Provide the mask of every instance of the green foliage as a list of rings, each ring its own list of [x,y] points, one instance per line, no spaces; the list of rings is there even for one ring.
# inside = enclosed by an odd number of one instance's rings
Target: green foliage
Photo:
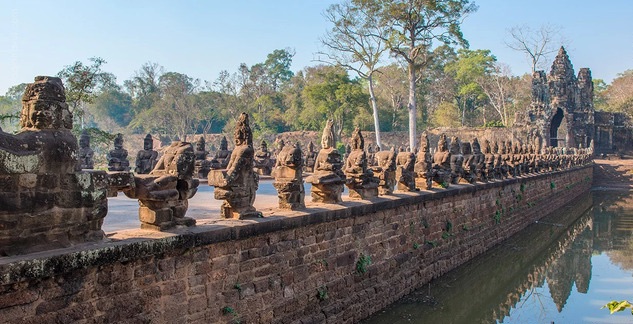
[[[488,121],[482,126],[487,127],[505,127],[505,126],[501,120],[490,120],[492,121]]]
[[[239,291],[240,293],[242,290],[242,288],[240,283],[235,283],[233,287],[235,289]]]
[[[367,267],[372,264],[371,263],[371,258],[369,255],[365,255],[361,253],[358,260],[356,264],[356,272],[361,275],[366,273],[368,271]]]
[[[437,241],[427,240],[426,239],[425,244],[431,245],[429,246],[433,247],[437,247],[438,244]]]
[[[552,189],[552,190],[556,188],[556,184],[554,182],[550,182],[550,189]]]
[[[453,225],[451,221],[449,220],[447,220],[445,226],[445,231],[449,233],[452,231]]]
[[[442,235],[442,239],[446,239],[445,240],[451,237],[452,235],[449,233],[445,231],[443,231]]]
[[[317,289],[317,296],[318,300],[323,301],[327,299],[328,299],[328,290],[326,286],[322,286]]]
[[[436,108],[431,117],[431,125],[437,127],[458,127],[461,125],[460,120],[459,108],[452,102],[444,101]]]
[[[416,250],[420,248],[418,247],[420,247],[418,243],[414,243],[413,245],[413,249]]]
[[[602,307],[600,309],[607,308],[610,310],[610,314],[612,314],[626,310],[627,308],[632,310],[631,311],[631,312],[633,316],[633,307],[631,303],[629,301],[625,300],[621,301],[617,301],[613,300]]]
[[[226,306],[222,308],[222,312],[224,315],[231,314],[236,314],[235,310],[232,307]]]
[[[469,231],[469,227],[465,224],[462,225],[462,230],[465,231]]]
[[[501,220],[502,211],[498,210],[497,210],[493,216],[493,220],[495,221],[495,224],[499,224]]]
[[[520,192],[523,193],[524,193],[526,188],[526,184],[525,183],[521,183],[520,186]]]

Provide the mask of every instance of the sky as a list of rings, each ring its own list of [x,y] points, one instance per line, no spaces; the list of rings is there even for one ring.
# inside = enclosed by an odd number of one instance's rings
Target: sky
[[[11,86],[32,81],[36,75],[53,75],[76,61],[88,62],[89,57],[100,57],[106,60],[103,70],[115,74],[120,85],[146,62],[159,63],[166,71],[180,72],[201,80],[214,81],[223,69],[234,73],[242,62],[250,65],[263,62],[268,54],[277,49],[289,48],[295,51],[292,67],[294,72],[319,63],[314,61],[315,53],[322,49],[319,39],[330,28],[322,13],[338,0],[181,0],[177,1],[149,0],[0,0],[0,95]],[[561,32],[568,41],[567,51],[576,71],[583,66],[591,68],[593,77],[603,79],[608,83],[620,73],[633,67],[633,0],[475,0],[480,9],[464,19],[462,30],[472,49],[489,49],[498,60],[509,65],[513,74],[520,75],[531,70],[525,55],[507,48],[508,28],[521,25],[537,28],[545,24],[560,26]],[[546,65],[551,66],[551,57]]]

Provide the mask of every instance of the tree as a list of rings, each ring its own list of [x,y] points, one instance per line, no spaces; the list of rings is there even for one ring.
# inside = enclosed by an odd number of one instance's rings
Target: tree
[[[377,103],[374,88],[374,75],[378,69],[378,64],[384,53],[388,49],[385,45],[386,34],[384,26],[378,24],[377,18],[350,1],[332,5],[325,11],[325,17],[333,26],[321,40],[327,51],[317,53],[324,56],[318,61],[341,66],[357,73],[360,78],[366,79],[371,102],[376,140],[376,144],[381,148],[380,126]]]
[[[20,118],[21,106],[21,98],[27,85],[26,83],[22,83],[9,88],[5,96],[0,96],[0,126],[3,126],[5,131],[18,131],[17,122]]]
[[[84,104],[92,103],[101,87],[115,83],[115,78],[112,74],[104,72],[101,67],[107,62],[103,59],[98,57],[89,58],[91,64],[87,65],[80,61],[76,61],[74,64],[66,66],[56,75],[63,80],[66,94],[66,102],[68,103],[71,113],[73,113],[75,118],[79,118],[81,122],[81,129],[83,126]]]
[[[629,114],[629,116],[633,116],[633,70],[626,70],[625,72],[619,73],[609,86],[602,93],[606,99],[606,105],[605,110],[616,112],[621,112]]]
[[[129,80],[124,81],[124,86],[131,96],[133,100],[132,115],[138,114],[145,110],[150,109],[160,97],[160,93],[159,80],[164,72],[164,68],[156,63],[148,62],[143,64],[139,70],[135,71],[134,76]]]
[[[161,98],[149,109],[145,110],[138,114],[130,125],[148,131],[157,131],[165,133],[174,133],[179,136],[180,140],[187,141],[187,135],[196,131],[202,118],[201,113],[201,103],[196,96],[196,92],[199,86],[199,80],[190,77],[184,74],[173,72],[167,72],[160,76],[158,85],[160,90]]]
[[[344,130],[351,132],[354,126],[353,123],[354,116],[358,113],[359,109],[368,108],[368,96],[363,92],[361,84],[356,80],[351,80],[348,75],[345,69],[341,67],[329,66],[319,66],[307,68],[306,79],[306,84],[302,93],[303,102],[305,103],[305,108],[302,112],[300,118],[306,129],[321,130],[326,119],[332,119],[334,123],[334,127],[335,135],[339,138]]]
[[[546,24],[535,30],[526,25],[512,27],[507,31],[510,37],[506,44],[509,48],[525,54],[531,64],[532,73],[542,68],[541,64],[543,64],[548,55],[557,51],[562,46],[566,44],[565,40],[561,35],[561,28],[554,25]]]
[[[428,63],[428,54],[433,48],[435,40],[443,44],[468,46],[463,36],[460,26],[465,16],[477,9],[476,5],[467,0],[396,0],[392,1],[380,0],[353,0],[371,15],[376,16],[381,26],[385,26],[386,32],[384,40],[392,53],[406,63],[408,70],[409,92],[408,104],[409,120],[409,144],[411,152],[416,150],[416,121],[417,117],[416,98],[416,83],[418,79],[417,72]]]
[[[491,72],[477,81],[487,96],[489,104],[497,115],[502,125],[509,128],[514,122],[513,117],[516,112],[529,106],[531,99],[531,76],[526,74],[522,77],[517,77],[512,75],[510,69],[507,65],[499,63],[495,63]]]
[[[461,113],[461,126],[464,126],[466,122],[466,115],[467,111],[474,112],[478,106],[484,106],[487,97],[485,92],[478,81],[488,77],[493,69],[496,59],[490,52],[490,50],[473,50],[462,49],[458,51],[457,60],[445,66],[445,71],[453,75],[456,82],[457,90],[455,96],[456,103],[458,108]],[[485,110],[483,116],[485,117]]]
[[[407,81],[407,72],[399,65],[394,63],[386,66],[380,67],[379,71],[376,75],[376,95],[378,99],[384,102],[383,107],[390,107],[385,111],[389,113],[389,130],[402,130],[406,129],[406,115]]]

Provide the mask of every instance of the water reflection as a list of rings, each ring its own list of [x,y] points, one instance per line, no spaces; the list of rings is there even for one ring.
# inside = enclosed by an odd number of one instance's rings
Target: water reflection
[[[535,224],[478,258],[432,282],[428,286],[413,293],[369,319],[365,323],[579,323],[628,323],[633,322],[633,317],[629,311],[613,315],[600,307],[612,299],[633,299],[633,193],[617,191],[595,191],[584,196],[562,209]]]

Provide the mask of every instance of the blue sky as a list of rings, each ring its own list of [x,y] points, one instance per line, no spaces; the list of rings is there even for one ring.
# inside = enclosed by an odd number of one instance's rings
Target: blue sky
[[[338,1],[312,0],[251,0],[215,1],[81,0],[38,1],[30,0],[0,0],[0,95],[11,86],[24,82],[31,82],[36,75],[54,75],[65,66],[79,60],[86,61],[90,57],[99,56],[108,61],[103,70],[116,74],[119,83],[128,78],[146,62],[157,62],[168,71],[180,72],[202,80],[215,80],[221,70],[236,71],[241,62],[251,65],[263,61],[272,50],[290,47],[296,51],[292,68],[295,72],[306,66],[315,65],[313,54],[320,50],[319,39],[329,27],[321,14],[331,4]],[[481,0],[476,2],[480,9],[468,17],[463,24],[463,31],[472,49],[490,49],[499,61],[509,64],[514,74],[522,74],[529,71],[530,66],[523,55],[507,48],[503,43],[507,38],[506,30],[512,26],[525,24],[535,28],[547,23],[561,26],[563,34],[571,42],[567,49],[576,70],[582,67],[592,68],[593,76],[610,82],[617,74],[633,67],[633,0]]]

